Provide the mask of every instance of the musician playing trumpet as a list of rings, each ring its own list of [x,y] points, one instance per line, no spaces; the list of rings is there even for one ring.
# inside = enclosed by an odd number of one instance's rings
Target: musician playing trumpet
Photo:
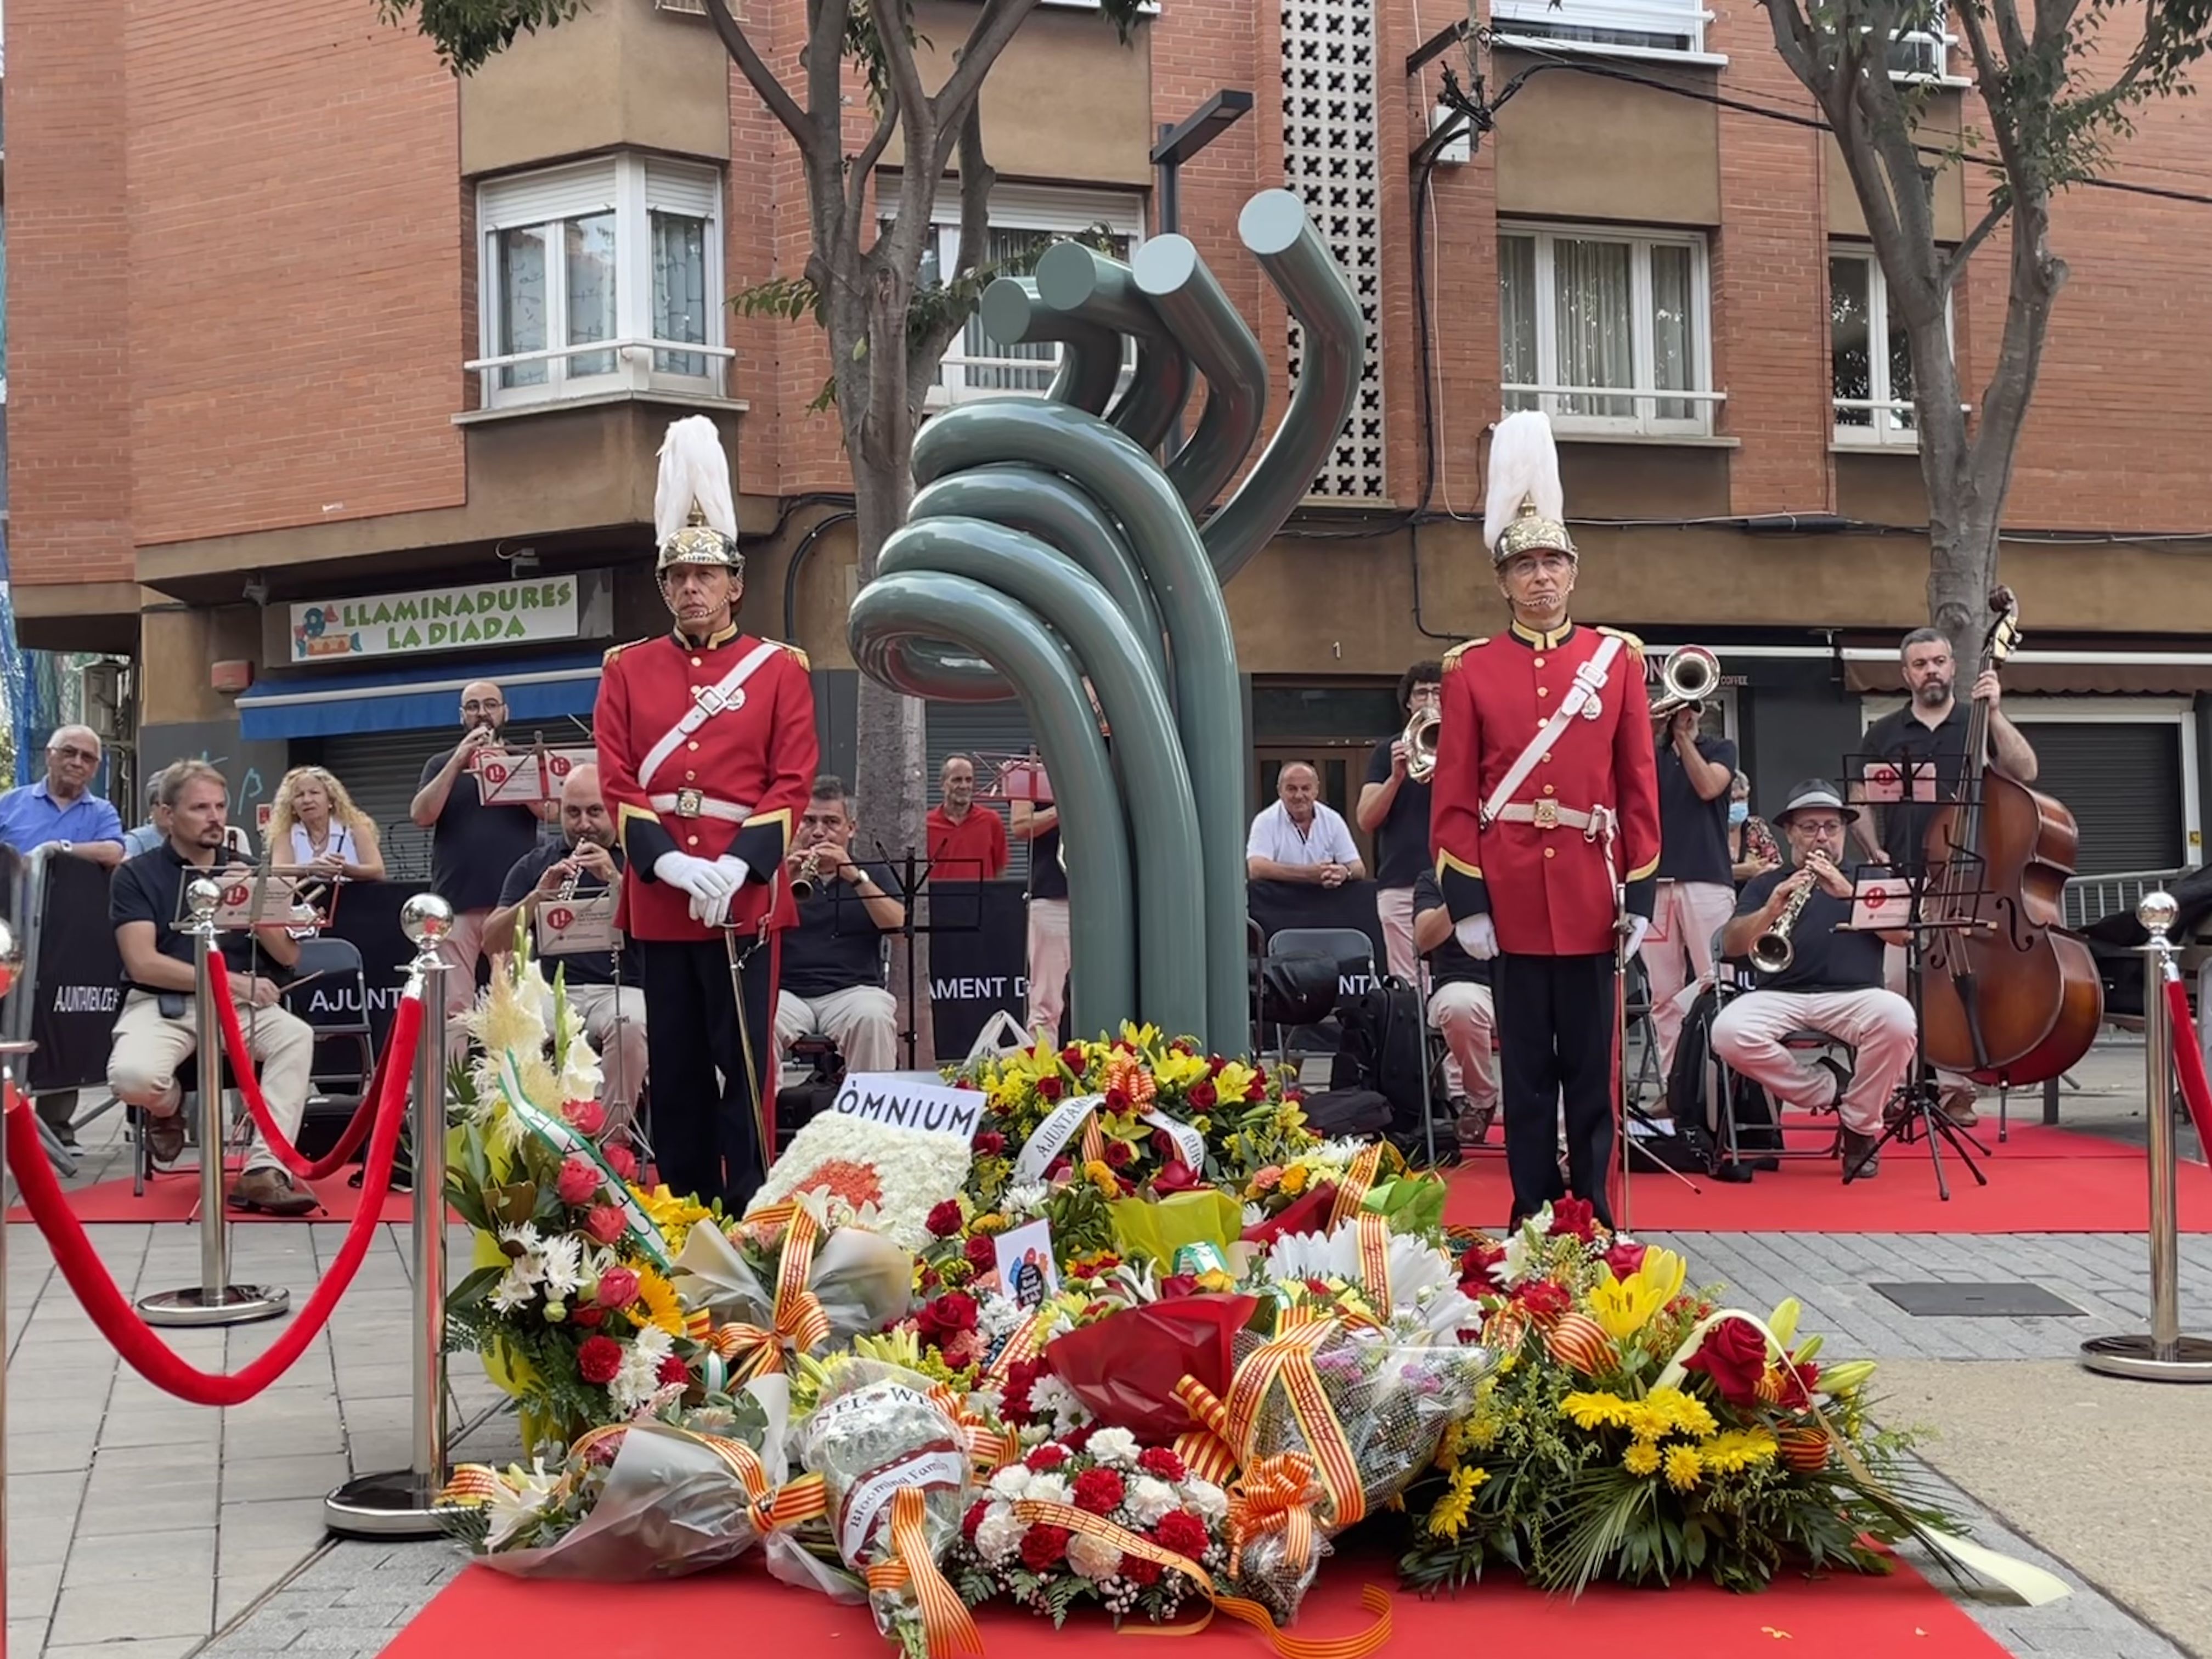
[[[841,779],[827,775],[817,777],[784,867],[796,903],[799,922],[783,939],[781,987],[775,1013],[775,1038],[780,1054],[802,1036],[824,1035],[835,1042],[849,1072],[884,1072],[896,1066],[896,1003],[886,987],[881,936],[904,927],[904,907],[893,890],[896,880],[887,866],[855,864],[848,851],[857,827]]]
[[[1715,1018],[1710,1037],[1715,1055],[1734,1071],[1762,1085],[1780,1106],[1805,1112],[1838,1112],[1840,1121],[1844,1168],[1855,1180],[1876,1173],[1872,1151],[1881,1133],[1885,1107],[1913,1060],[1915,1020],[1910,1002],[1884,987],[1883,944],[1899,936],[1850,928],[1856,877],[1880,872],[1849,861],[1846,830],[1859,814],[1827,781],[1813,778],[1796,786],[1775,823],[1786,837],[1791,864],[1754,878],[1746,887],[1721,938],[1722,956],[1753,965],[1759,987],[1730,1000]],[[1847,1060],[1826,1052],[1802,1064],[1783,1039],[1808,1029],[1830,1036],[1846,1051]]]

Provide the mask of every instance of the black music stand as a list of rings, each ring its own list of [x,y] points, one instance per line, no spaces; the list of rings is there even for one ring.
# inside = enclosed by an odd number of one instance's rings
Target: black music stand
[[[914,941],[916,937],[979,933],[982,930],[981,864],[969,898],[967,920],[939,920],[934,896],[927,890],[940,861],[929,859],[909,844],[896,863],[879,840],[875,843],[879,860],[891,868],[899,885],[896,895],[902,906],[903,923],[891,935],[905,940],[905,1028],[900,1034],[909,1070],[916,1066],[919,1039]],[[917,922],[918,897],[931,897],[931,915],[927,922]],[[833,902],[842,903],[848,896],[841,890],[833,896]],[[969,860],[953,860],[942,861],[955,867]],[[947,880],[960,880],[958,875],[948,872]]]

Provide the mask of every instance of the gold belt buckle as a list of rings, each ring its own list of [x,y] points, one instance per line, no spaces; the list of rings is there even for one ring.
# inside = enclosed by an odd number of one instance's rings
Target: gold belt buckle
[[[700,817],[703,800],[702,792],[697,788],[686,787],[677,793],[677,811],[679,816],[689,817]]]
[[[1542,798],[1533,803],[1534,812],[1533,822],[1536,828],[1547,830],[1557,828],[1559,823],[1558,804],[1554,799]]]

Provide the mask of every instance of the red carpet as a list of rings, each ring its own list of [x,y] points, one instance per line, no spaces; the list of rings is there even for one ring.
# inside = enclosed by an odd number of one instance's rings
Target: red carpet
[[[135,1197],[128,1176],[69,1192],[71,1211],[86,1224],[104,1223],[181,1222],[193,1218],[199,1197],[199,1182],[196,1170],[161,1174],[149,1180],[143,1197]],[[325,1207],[300,1217],[277,1217],[225,1208],[226,1218],[239,1223],[349,1221],[360,1208],[361,1191],[346,1184],[353,1170],[347,1168],[312,1185]],[[380,1219],[386,1224],[411,1222],[412,1201],[407,1194],[387,1194]],[[28,1223],[28,1212],[20,1206],[7,1211],[7,1222]]]
[[[2141,1231],[2147,1228],[2147,1172],[2143,1151],[2103,1137],[2015,1122],[2008,1142],[1998,1143],[1993,1113],[1973,1133],[1991,1154],[1980,1163],[1990,1184],[1980,1188],[1946,1146],[1942,1158],[1953,1199],[1941,1200],[1925,1144],[1886,1147],[1878,1176],[1844,1186],[1834,1160],[1791,1160],[1745,1184],[1728,1184],[1697,1175],[1695,1193],[1669,1173],[1638,1164],[1633,1174],[1628,1224],[1638,1231],[1969,1233]],[[1493,1127],[1490,1148],[1451,1172],[1448,1219],[1462,1225],[1502,1227],[1510,1210],[1510,1186]],[[2183,1231],[2212,1233],[2212,1170],[2186,1159],[2179,1166],[2178,1212]],[[1814,1127],[1790,1136],[1792,1149],[1825,1146],[1832,1130]]]
[[[1601,1588],[1571,1603],[1531,1590],[1510,1576],[1493,1577],[1452,1598],[1427,1602],[1401,1592],[1393,1595],[1394,1635],[1382,1654],[1425,1659],[1467,1651],[1633,1655],[1644,1659],[2002,1659],[2005,1650],[1928,1582],[1904,1568],[1890,1577],[1781,1578],[1765,1594],[1737,1596],[1702,1585],[1662,1592]],[[719,1572],[665,1583],[614,1585],[517,1580],[472,1565],[430,1602],[383,1651],[386,1659],[448,1659],[499,1644],[560,1659],[664,1659],[702,1632],[739,1632],[739,1650],[859,1659],[891,1659],[896,1650],[876,1632],[868,1612],[775,1583],[750,1559]],[[1058,1633],[1043,1620],[995,1607],[976,1618],[990,1659],[1021,1659],[1048,1650],[1058,1659],[1128,1653],[1104,1613],[1086,1608]],[[1300,1636],[1318,1638],[1356,1635],[1370,1623],[1357,1601],[1362,1583],[1393,1583],[1388,1562],[1357,1559],[1328,1567],[1294,1627]],[[1246,1626],[1222,1620],[1170,1651],[1198,1659],[1265,1659],[1270,1650]]]

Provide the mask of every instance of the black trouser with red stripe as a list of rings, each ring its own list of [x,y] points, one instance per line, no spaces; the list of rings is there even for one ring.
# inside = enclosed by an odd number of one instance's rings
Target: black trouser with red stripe
[[[1610,952],[1592,956],[1534,956],[1501,952],[1492,963],[1493,1004],[1498,1041],[1505,1147],[1513,1189],[1511,1225],[1567,1193],[1592,1203],[1601,1223],[1613,1224],[1605,1189],[1615,1139],[1612,1058],[1616,1027],[1614,957]],[[1557,1155],[1556,1121],[1564,1104],[1569,1172],[1563,1184]]]
[[[720,1199],[728,1215],[738,1215],[765,1178],[761,1121],[771,1115],[778,1068],[772,1038],[775,951],[773,935],[747,956],[741,971],[744,1018],[737,1018],[729,951],[721,937],[706,941],[636,940],[641,983],[646,999],[651,1136],[660,1180],[677,1195],[695,1195],[702,1202]],[[768,1090],[769,1114],[759,1109],[763,1088]]]

